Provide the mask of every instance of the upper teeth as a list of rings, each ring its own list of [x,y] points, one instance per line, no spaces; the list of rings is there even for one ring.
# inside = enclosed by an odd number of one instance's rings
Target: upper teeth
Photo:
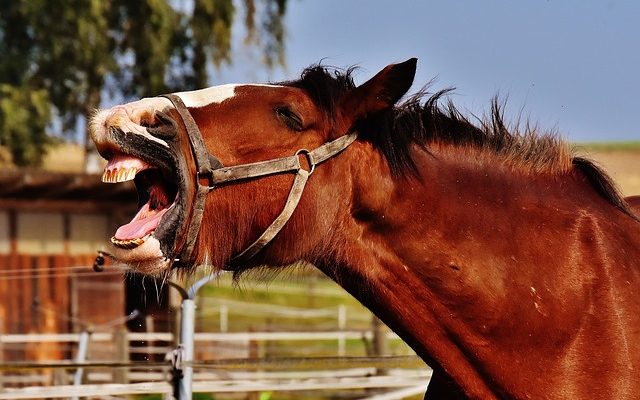
[[[133,167],[129,168],[120,167],[116,168],[110,169],[105,169],[105,170],[102,176],[102,181],[106,183],[116,183],[128,181],[133,180],[138,170],[137,168]]]

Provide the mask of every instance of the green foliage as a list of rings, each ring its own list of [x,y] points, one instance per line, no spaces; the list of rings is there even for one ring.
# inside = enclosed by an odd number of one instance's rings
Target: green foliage
[[[271,400],[272,398],[273,393],[271,392],[261,392],[259,396],[259,400]]]
[[[284,63],[284,30],[282,21],[286,10],[286,0],[264,0],[257,5],[251,0],[236,3],[232,0],[194,0],[192,4],[165,0],[144,0],[135,2],[124,0],[14,0],[0,2],[0,83],[4,102],[0,114],[3,130],[10,126],[11,132],[0,132],[2,144],[12,147],[11,153],[28,152],[13,159],[30,164],[39,162],[45,147],[38,142],[53,114],[59,117],[63,132],[71,132],[100,106],[102,94],[118,97],[139,97],[206,86],[208,66],[218,67],[231,61],[232,28],[238,5],[245,9],[244,25],[248,33],[244,44],[263,48],[265,65],[270,67]],[[20,127],[18,121],[29,122]],[[30,145],[23,141],[37,140]],[[40,128],[40,133],[28,132]],[[48,103],[47,112],[41,108]]]
[[[51,139],[45,134],[45,128],[50,119],[49,97],[45,90],[30,90],[26,87],[17,87],[6,84],[0,84],[0,146],[8,148],[14,164],[18,166],[40,165],[45,150]]]

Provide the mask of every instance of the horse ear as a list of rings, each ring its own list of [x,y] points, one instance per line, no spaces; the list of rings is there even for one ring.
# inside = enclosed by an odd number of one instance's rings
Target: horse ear
[[[346,123],[350,126],[359,120],[377,112],[382,111],[391,107],[405,94],[412,85],[415,75],[417,62],[417,58],[412,58],[404,62],[387,66],[368,81],[346,93],[341,102],[341,109]]]

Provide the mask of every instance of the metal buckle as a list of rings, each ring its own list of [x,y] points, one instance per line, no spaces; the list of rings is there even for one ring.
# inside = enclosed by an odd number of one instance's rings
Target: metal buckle
[[[304,155],[311,170],[307,171],[310,176],[314,171],[316,166],[316,165],[313,161],[309,150],[303,148],[296,151],[295,156]],[[301,164],[301,169],[303,169],[302,166]]]
[[[204,186],[208,187],[210,190],[214,188],[215,184],[214,183],[213,171],[211,170],[201,170],[196,173],[196,179],[199,186]],[[202,180],[206,180],[207,184],[205,185],[202,182]]]

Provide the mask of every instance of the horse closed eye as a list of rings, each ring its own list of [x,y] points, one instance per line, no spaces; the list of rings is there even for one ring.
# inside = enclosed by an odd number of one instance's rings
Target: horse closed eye
[[[290,129],[298,132],[303,130],[303,124],[301,118],[290,109],[286,107],[278,107],[275,111],[279,119]]]

